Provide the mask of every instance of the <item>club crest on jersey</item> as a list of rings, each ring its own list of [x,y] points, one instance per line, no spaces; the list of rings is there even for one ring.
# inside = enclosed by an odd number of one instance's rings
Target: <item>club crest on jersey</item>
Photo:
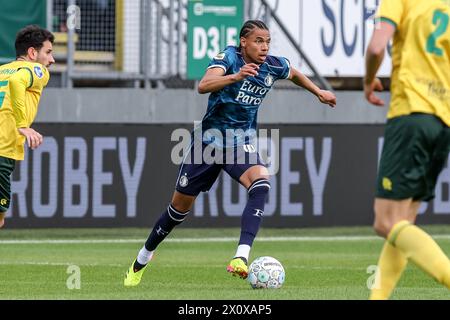
[[[38,78],[42,78],[43,76],[43,72],[41,68],[42,67],[36,66],[34,68],[34,72]]]
[[[265,85],[269,87],[271,87],[273,85],[274,81],[273,75],[272,77],[270,74],[265,78]]]
[[[189,181],[186,175],[185,175],[181,177],[179,183],[180,186],[182,187],[186,187],[188,185]]]
[[[213,58],[216,60],[223,60],[225,57],[225,53],[222,52],[218,54]]]

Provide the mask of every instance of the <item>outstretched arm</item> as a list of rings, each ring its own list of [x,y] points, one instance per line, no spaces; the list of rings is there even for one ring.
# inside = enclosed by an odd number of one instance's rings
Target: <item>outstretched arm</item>
[[[395,31],[395,27],[387,22],[383,21],[378,23],[376,27],[366,53],[366,74],[364,78],[364,90],[366,99],[372,104],[378,106],[384,106],[384,101],[375,95],[374,90],[382,91],[383,87],[380,80],[375,77],[383,61],[386,48]]]
[[[198,89],[198,93],[202,94],[219,91],[224,88],[224,87],[233,83],[241,81],[248,77],[252,76],[256,76],[258,74],[259,66],[255,64],[251,63],[243,66],[238,73],[225,76],[225,71],[219,67],[208,69],[199,84]]]
[[[302,87],[309,91],[318,97],[321,102],[328,105],[333,108],[336,106],[336,96],[331,91],[322,90],[310,80],[310,79],[294,68],[291,67],[290,75],[288,79],[297,85]]]

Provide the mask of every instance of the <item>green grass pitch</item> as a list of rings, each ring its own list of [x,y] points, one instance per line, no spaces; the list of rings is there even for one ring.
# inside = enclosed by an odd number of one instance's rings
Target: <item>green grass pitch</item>
[[[367,281],[372,274],[367,269],[372,265],[376,265],[383,241],[375,237],[369,226],[348,228],[294,229],[262,229],[255,242],[250,259],[266,255],[273,256],[283,263],[286,273],[286,281],[280,290],[253,290],[246,281],[233,277],[226,272],[226,265],[234,254],[239,233],[239,229],[176,229],[158,249],[139,286],[134,288],[123,288],[123,275],[147,237],[148,229],[56,229],[14,230],[4,229],[0,231],[0,299],[81,299],[222,300],[263,300],[368,299]],[[410,263],[392,297],[396,299],[450,299],[450,292]],[[450,256],[450,226],[427,226],[423,228],[433,235],[446,254]],[[71,273],[70,265],[78,267],[80,289],[69,289],[76,285],[76,273]]]

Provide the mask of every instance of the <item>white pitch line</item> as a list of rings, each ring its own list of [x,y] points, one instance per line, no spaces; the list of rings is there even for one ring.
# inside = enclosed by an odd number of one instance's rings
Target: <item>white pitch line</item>
[[[119,264],[112,264],[90,263],[86,263],[88,264],[80,263],[75,263],[57,262],[35,261],[0,261],[0,265],[27,265],[48,266],[62,266],[66,267],[76,265],[76,266],[89,267],[105,266],[110,267],[123,267],[123,265]]]
[[[125,268],[124,264],[98,263],[81,263],[59,262],[35,261],[0,261],[0,265],[17,266],[44,266],[67,267],[71,266],[86,267],[108,267]],[[362,268],[358,267],[321,266],[307,265],[294,265],[290,266],[288,270],[297,269],[306,270],[304,269],[313,270],[362,270]],[[167,268],[179,268],[178,264],[173,265],[169,265],[165,264],[164,267]],[[204,265],[189,264],[189,268],[200,267],[204,267]],[[209,265],[209,267],[220,268],[224,266],[220,264],[221,265]]]
[[[0,245],[13,244],[104,244],[125,243],[123,244],[132,243],[142,243],[146,240],[144,238],[140,239],[35,239],[13,240],[0,240]],[[284,237],[257,237],[256,242],[280,242],[289,241],[298,242],[331,241],[366,241],[383,240],[379,237],[373,236],[340,236],[318,237],[310,236],[312,237],[297,237],[293,236],[291,237],[288,236]],[[234,242],[238,241],[238,238],[232,237],[211,237],[207,238],[192,238],[170,239],[166,239],[165,242],[172,243],[190,243],[223,242]],[[450,235],[434,235],[433,238],[440,240],[450,240]]]

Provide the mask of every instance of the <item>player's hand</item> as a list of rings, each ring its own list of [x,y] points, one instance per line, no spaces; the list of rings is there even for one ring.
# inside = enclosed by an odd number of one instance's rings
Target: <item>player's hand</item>
[[[319,91],[318,97],[321,103],[328,104],[330,107],[335,108],[336,104],[336,98],[335,94],[330,91],[322,90]]]
[[[385,102],[374,93],[376,91],[383,91],[383,86],[379,78],[375,78],[372,82],[373,83],[368,83],[364,80],[364,91],[366,99],[368,102],[376,106],[380,106],[381,107],[385,105]]]
[[[236,75],[236,77],[237,81],[241,81],[247,78],[248,77],[257,76],[258,74],[259,67],[258,65],[253,63],[248,63],[250,64],[245,64]]]
[[[0,213],[0,227],[1,229],[4,225],[4,218],[5,214],[4,213]]]
[[[31,128],[18,128],[19,133],[22,135],[26,137],[28,147],[32,149],[33,150],[40,146],[42,144],[43,140],[43,136],[33,129]]]

